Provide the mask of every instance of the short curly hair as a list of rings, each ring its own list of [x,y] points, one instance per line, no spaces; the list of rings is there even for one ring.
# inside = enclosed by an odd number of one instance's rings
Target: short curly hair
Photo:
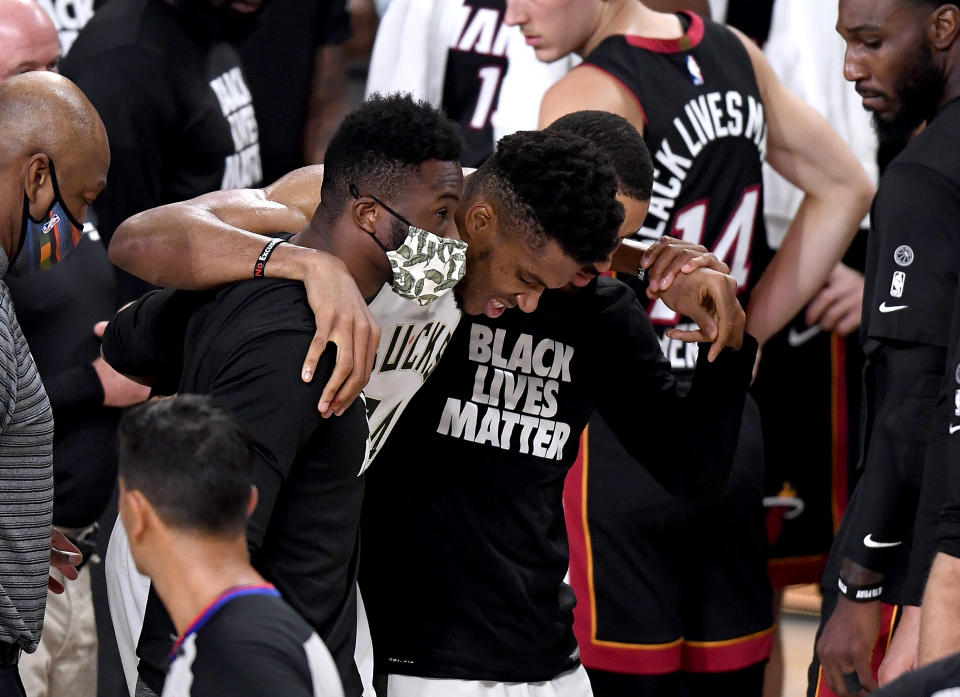
[[[354,185],[361,194],[371,193],[388,200],[395,197],[409,182],[410,175],[416,172],[421,164],[429,160],[459,161],[462,143],[457,124],[447,118],[443,112],[424,101],[416,101],[408,94],[397,93],[388,95],[375,94],[345,118],[329,143],[324,158],[324,175],[321,191],[322,206],[330,218],[339,215],[350,198],[350,186]]]
[[[617,245],[617,234],[624,218],[624,208],[616,199],[618,188],[616,173],[608,158],[589,140],[580,136],[548,131],[521,131],[505,137],[498,142],[495,153],[467,180],[466,201],[484,194],[496,205],[500,228],[525,234],[535,249],[542,249],[552,238],[567,255],[585,266],[605,260]]]
[[[592,110],[585,110],[567,114],[551,124],[547,130],[574,134],[588,138],[609,157],[618,176],[620,191],[624,195],[637,200],[648,201],[652,195],[653,165],[650,153],[642,136],[633,125],[621,116],[609,112]]]

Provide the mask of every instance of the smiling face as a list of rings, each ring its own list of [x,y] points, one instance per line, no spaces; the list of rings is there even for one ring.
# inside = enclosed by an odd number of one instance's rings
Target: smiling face
[[[901,0],[840,0],[837,29],[846,42],[844,77],[855,84],[857,92],[863,97],[863,107],[873,113],[874,123],[881,140],[904,140],[924,121],[934,114],[943,96],[945,77],[943,69],[935,59],[934,50],[928,38],[928,27],[932,12],[930,8]]]
[[[532,46],[538,59],[544,62],[552,62],[581,49],[599,25],[604,3],[597,0],[508,0],[505,21],[508,25],[520,27],[528,45]]]

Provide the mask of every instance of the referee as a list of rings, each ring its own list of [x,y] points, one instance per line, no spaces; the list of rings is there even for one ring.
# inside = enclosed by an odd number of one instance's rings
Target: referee
[[[192,697],[282,695],[286,697],[344,697],[335,661],[315,632],[251,566],[246,541],[247,518],[258,502],[253,480],[254,441],[237,418],[205,397],[190,395],[149,403],[126,414],[119,428],[120,510],[137,567],[149,577],[172,617],[178,635],[163,697]]]

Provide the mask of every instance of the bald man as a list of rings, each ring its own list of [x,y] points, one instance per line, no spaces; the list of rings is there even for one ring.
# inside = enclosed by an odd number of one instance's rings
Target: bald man
[[[59,62],[61,53],[60,44],[55,26],[47,14],[35,0],[0,0],[0,63],[0,81],[25,72],[41,70],[55,70]]]
[[[0,82],[0,203],[0,278],[10,273],[25,276],[58,263],[78,241],[87,208],[105,186],[109,155],[106,133],[94,108],[71,81],[50,72],[32,72]],[[24,695],[17,668],[21,650],[35,651],[41,635],[50,564],[55,566],[68,578],[75,579],[80,556],[77,549],[51,527],[53,496],[52,444],[53,422],[50,404],[14,311],[13,303],[6,283],[0,280],[0,541],[0,695]],[[60,584],[50,580],[52,589]]]

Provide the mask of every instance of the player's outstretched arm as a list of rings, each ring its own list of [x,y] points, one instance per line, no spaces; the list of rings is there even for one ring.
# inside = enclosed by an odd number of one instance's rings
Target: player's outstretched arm
[[[824,284],[848,247],[868,210],[875,188],[854,154],[823,117],[786,88],[776,75],[763,53],[751,40],[736,32],[750,55],[766,111],[768,128],[767,160],[777,172],[807,194],[779,250],[756,285],[748,309],[747,330],[762,344],[794,317]]]
[[[300,231],[311,219],[319,203],[322,165],[298,169],[264,189],[223,191],[145,211],[126,220],[115,232],[109,251],[112,262],[154,284],[185,289],[206,289],[253,277],[254,266],[269,239],[263,235]],[[342,412],[356,398],[370,377],[380,332],[344,263],[330,254],[292,245],[281,245],[275,249],[264,270],[266,276],[303,281],[316,319],[317,331],[302,368],[303,380],[310,381],[328,341],[337,345],[338,363],[322,394],[319,409],[326,416]]]

